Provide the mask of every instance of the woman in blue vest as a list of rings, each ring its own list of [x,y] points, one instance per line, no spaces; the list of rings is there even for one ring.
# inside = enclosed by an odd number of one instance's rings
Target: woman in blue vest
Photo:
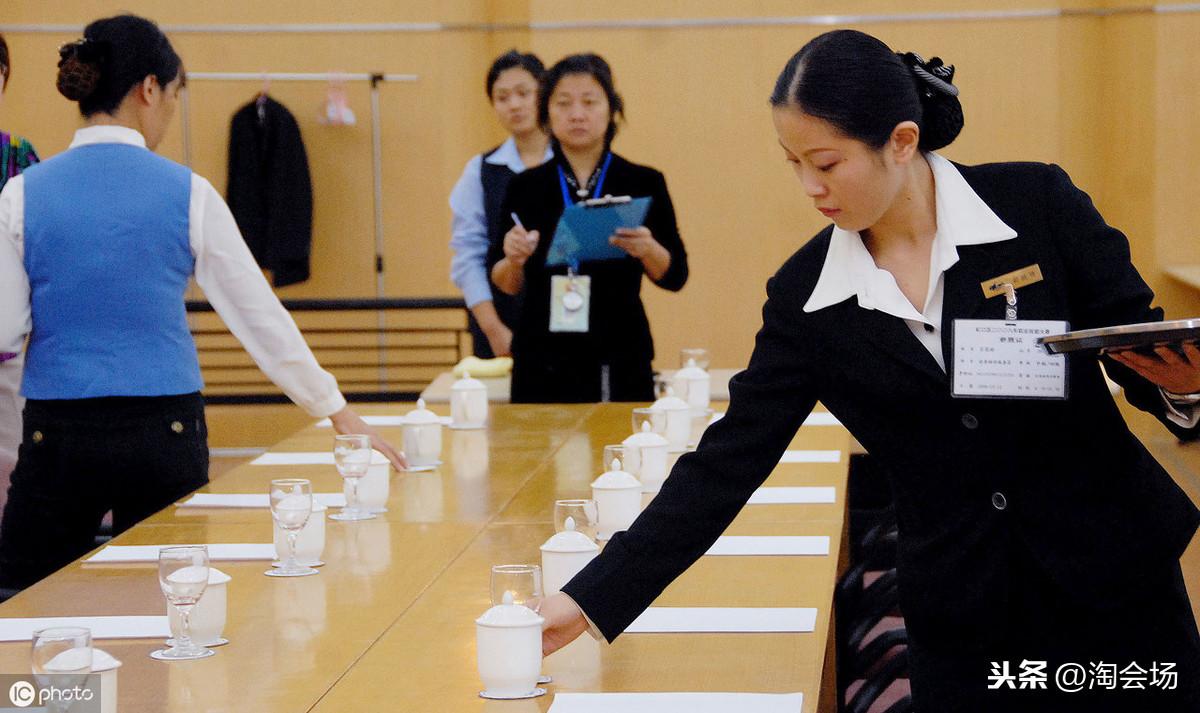
[[[0,483],[5,482],[15,464],[17,448],[20,440],[22,399],[19,395],[19,384],[23,362],[18,353],[0,351]],[[32,145],[25,139],[0,130],[0,192],[9,179],[38,161],[38,157]],[[6,91],[11,74],[11,63],[9,49],[4,37],[0,34],[0,100]]]
[[[87,126],[76,133],[70,149],[12,180],[0,197],[0,352],[18,351],[29,334],[22,391],[26,399],[22,442],[0,531],[0,586],[22,589],[88,551],[102,517],[110,510],[118,533],[207,482],[208,454],[198,358],[185,316],[184,294],[193,275],[226,324],[273,381],[314,417],[330,416],[338,432],[371,433],[375,446],[403,468],[403,458],[348,408],[333,376],[322,370],[254,262],[224,201],[205,179],[153,152],[169,126],[183,79],[181,61],[160,29],[149,20],[127,15],[97,21],[86,27],[83,39],[60,48],[58,91],[78,104]]]
[[[490,245],[501,245],[504,233],[501,227],[501,204],[511,177],[551,159],[548,137],[538,122],[537,108],[538,86],[545,67],[537,56],[511,50],[496,59],[490,67],[486,80],[486,93],[500,123],[510,135],[501,145],[470,159],[452,191],[449,201],[453,214],[451,247],[454,253],[451,265],[451,277],[462,293],[470,311],[469,322],[475,356],[483,359],[510,355],[513,331],[519,312],[519,297],[491,290],[488,274],[491,264],[487,259]]]

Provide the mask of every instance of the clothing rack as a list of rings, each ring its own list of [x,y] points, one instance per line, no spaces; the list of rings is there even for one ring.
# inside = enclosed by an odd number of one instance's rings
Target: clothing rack
[[[418,74],[372,73],[220,72],[189,72],[186,76],[188,84],[196,81],[313,82],[368,82],[370,86],[374,227],[376,299],[384,299],[384,236],[382,186],[382,153],[380,95],[380,85],[384,83],[409,83],[418,81]],[[181,91],[184,163],[191,167],[189,93],[186,85]],[[378,317],[380,356],[379,373],[380,383],[386,381],[384,359],[386,318],[384,312],[380,311]]]
[[[382,299],[383,295],[383,143],[379,104],[379,85],[385,82],[415,82],[419,78],[414,74],[385,74],[377,72],[344,74],[339,72],[324,74],[300,72],[187,72],[187,81],[260,82],[371,82],[371,171],[374,179],[375,237],[375,296]],[[192,166],[191,116],[186,85],[180,95],[183,105],[183,163]]]

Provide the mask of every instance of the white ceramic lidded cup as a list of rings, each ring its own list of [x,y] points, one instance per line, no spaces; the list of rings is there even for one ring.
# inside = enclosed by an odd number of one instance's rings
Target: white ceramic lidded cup
[[[123,663],[103,650],[92,648],[92,673],[100,676],[100,713],[116,713],[117,709],[118,675],[118,669]]]
[[[450,401],[451,405],[451,428],[458,429],[483,429],[486,425],[488,414],[488,396],[486,386],[480,381],[471,377],[469,372],[464,372],[463,378],[455,381],[451,387]]]
[[[652,430],[650,422],[643,422],[642,432],[633,434],[623,441],[626,451],[626,468],[641,480],[643,492],[654,493],[659,491],[668,474],[667,461],[669,443],[667,439]]]
[[[573,517],[567,517],[564,530],[550,537],[541,547],[543,582],[544,591],[548,595],[558,591],[599,553],[600,547],[584,534],[576,530],[576,524]]]
[[[673,377],[672,383],[674,391],[679,397],[686,401],[693,410],[700,410],[707,409],[710,405],[711,378],[707,372],[696,365],[694,359],[689,359],[684,367],[676,371]]]
[[[543,618],[525,606],[512,604],[512,592],[506,592],[502,604],[492,607],[476,620],[478,670],[484,687],[481,697],[502,699],[523,698],[544,694],[544,689],[537,688],[542,662],[542,630]]]
[[[227,615],[227,584],[232,578],[220,570],[209,566],[208,585],[192,610],[190,616],[190,636],[193,642],[201,646],[213,646],[228,643],[222,637]],[[168,604],[167,607],[170,630],[173,637],[178,638],[181,628],[180,616],[176,608]],[[185,568],[177,572],[183,572],[190,568]]]
[[[310,567],[323,564],[321,560],[325,546],[326,533],[325,514],[327,507],[313,498],[310,516],[296,538],[295,557],[299,564]],[[277,557],[280,563],[287,560],[287,533],[273,520],[273,541]]]
[[[372,449],[372,455],[366,475],[359,479],[356,488],[359,507],[373,513],[382,513],[387,511],[386,505],[390,494],[390,483],[391,469],[390,462],[385,455],[378,451]],[[349,499],[350,484],[344,481],[343,488],[345,495]]]
[[[642,485],[632,474],[622,470],[620,460],[613,460],[610,470],[604,473],[591,483],[593,498],[597,505],[598,522],[597,527],[597,540],[609,540],[615,532],[626,530],[637,517],[640,512],[642,503]]]
[[[423,399],[418,399],[417,408],[406,414],[402,431],[404,450],[409,466],[425,468],[439,465],[442,442],[441,423],[438,416],[427,408]]]
[[[667,395],[657,400],[650,408],[665,421],[665,428],[659,429],[665,436],[669,444],[669,451],[684,451],[687,447],[687,443],[691,430],[691,415],[692,407],[684,400],[674,395],[674,390],[668,386]]]

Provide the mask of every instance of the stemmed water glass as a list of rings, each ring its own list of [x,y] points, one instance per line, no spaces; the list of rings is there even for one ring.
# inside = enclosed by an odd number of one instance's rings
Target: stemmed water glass
[[[277,479],[270,482],[270,507],[272,516],[275,522],[284,532],[287,543],[287,557],[280,567],[270,569],[264,573],[269,576],[280,577],[293,577],[319,574],[317,569],[299,564],[295,556],[296,540],[312,513],[313,499],[311,482],[306,479]]]
[[[377,516],[358,506],[357,490],[358,482],[368,471],[372,455],[369,435],[352,434],[335,436],[334,454],[335,466],[350,488],[346,506],[340,513],[330,515],[331,519],[341,521],[353,521],[373,519]]]
[[[194,642],[191,637],[190,626],[190,614],[206,589],[209,578],[209,559],[207,547],[202,545],[160,548],[158,560],[158,576],[160,587],[169,604],[179,612],[181,625],[179,635],[175,637],[170,648],[152,652],[150,657],[161,660],[188,660],[212,656],[215,652]]]
[[[710,364],[710,356],[708,350],[703,348],[683,348],[680,352],[680,368],[686,367],[690,361],[697,367],[707,372]]]
[[[82,627],[52,627],[34,631],[32,638],[32,670],[35,680],[42,688],[51,685],[59,689],[72,689],[84,686],[92,669],[92,647],[90,629]],[[37,694],[31,689],[22,692],[15,685],[9,691],[11,701],[19,707],[32,704]],[[50,699],[47,711],[65,711],[72,703]]]
[[[491,567],[491,599],[493,606],[504,604],[505,594],[511,594],[510,604],[529,606],[531,601],[542,596],[541,566],[533,564],[505,564]]]
[[[598,521],[597,501],[590,499],[565,499],[555,501],[554,512],[554,518],[555,532],[563,532],[566,528],[566,522],[569,517],[574,520],[575,530],[582,533],[594,541],[596,537],[596,529]]]
[[[610,470],[614,464],[614,460],[620,462],[622,470],[626,468],[626,446],[618,444],[604,445],[602,453],[602,472],[606,472]]]

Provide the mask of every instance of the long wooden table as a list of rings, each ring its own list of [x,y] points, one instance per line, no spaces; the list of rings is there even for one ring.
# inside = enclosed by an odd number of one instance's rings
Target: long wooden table
[[[374,520],[354,523],[326,521],[325,565],[318,576],[282,580],[264,577],[265,562],[215,562],[231,576],[226,644],[208,659],[167,664],[147,658],[159,640],[103,640],[96,644],[125,662],[120,671],[120,706],[122,711],[545,711],[557,691],[703,691],[804,692],[804,713],[833,709],[828,685],[831,599],[842,547],[849,434],[838,426],[803,427],[792,447],[842,451],[838,464],[780,464],[767,485],[833,485],[837,495],[834,505],[755,505],[741,512],[728,534],[828,535],[832,543],[829,557],[705,557],[666,590],[655,604],[667,606],[802,606],[818,608],[817,626],[812,634],[641,634],[624,636],[611,646],[584,637],[544,664],[555,680],[547,697],[527,701],[499,702],[480,700],[474,650],[475,618],[488,608],[488,570],[493,563],[540,561],[539,545],[553,533],[552,507],[554,499],[590,496],[589,484],[600,472],[600,450],[628,434],[630,404],[561,406],[495,405],[487,431],[445,431],[442,466],[435,472],[394,474],[387,513]],[[83,565],[78,561],[0,606],[2,617],[146,614],[165,612],[153,565]],[[114,540],[114,544],[270,542],[272,531],[269,512],[262,510],[199,510],[170,507]],[[208,492],[265,492],[272,477],[311,477],[316,492],[340,491],[341,481],[332,466],[244,466],[211,483]],[[271,451],[326,451],[332,446],[332,431],[313,425],[280,442]],[[28,671],[28,643],[0,643],[0,671]],[[396,414],[412,406],[395,404],[363,407],[363,413]],[[384,428],[385,436],[400,442],[399,428]]]

